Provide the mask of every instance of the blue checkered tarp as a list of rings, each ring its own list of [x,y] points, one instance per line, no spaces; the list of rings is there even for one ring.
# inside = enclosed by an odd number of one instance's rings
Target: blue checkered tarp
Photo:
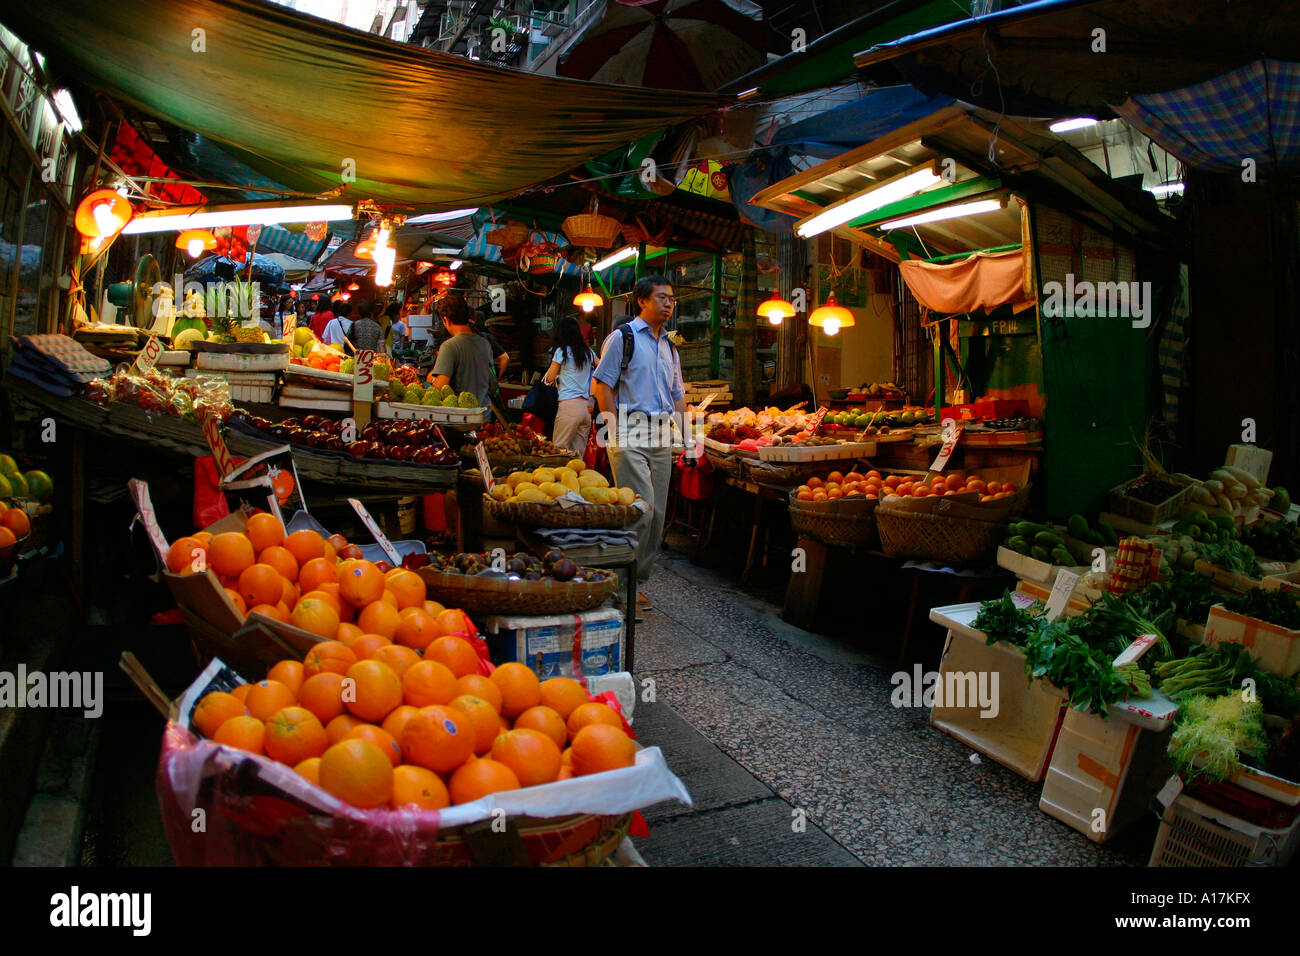
[[[1244,161],[1252,158],[1258,177],[1295,170],[1300,160],[1300,64],[1271,60],[1259,60],[1213,79],[1181,90],[1135,96],[1113,109],[1124,119],[1186,165],[1209,172],[1241,173]]]
[[[278,225],[264,225],[258,239],[258,252],[277,252],[310,262],[314,261],[328,239],[328,234],[325,240],[312,240],[303,232],[295,232]]]

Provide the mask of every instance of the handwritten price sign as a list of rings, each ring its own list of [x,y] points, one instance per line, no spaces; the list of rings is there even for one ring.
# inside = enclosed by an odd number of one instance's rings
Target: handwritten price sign
[[[1070,597],[1079,579],[1079,575],[1062,567],[1058,572],[1046,605],[1046,616],[1048,620],[1053,620],[1063,612]]]
[[[373,370],[375,358],[375,351],[367,349],[357,350],[355,358],[353,389],[353,400],[357,402],[373,402],[374,386],[374,375]]]
[[[145,373],[153,369],[164,348],[159,338],[151,336],[140,352],[134,364],[136,369],[141,373]]]
[[[358,499],[348,498],[348,502],[384,552],[393,566],[401,566],[402,557],[396,550],[365,507]]]
[[[495,483],[485,447],[484,442],[480,441],[475,446],[475,452],[479,467],[486,490],[490,493],[493,488]]]
[[[220,476],[224,480],[233,471],[233,460],[221,433],[220,422],[216,414],[210,411],[203,411],[201,419],[202,429]]]
[[[151,500],[147,484],[131,478],[128,482],[128,488],[137,506],[137,511],[148,536],[161,560],[165,563],[169,548],[168,544],[158,522]]]
[[[952,419],[944,419],[942,426],[943,443],[939,453],[930,468],[931,472],[939,472],[946,468],[962,432],[962,428]]]
[[[292,312],[282,314],[282,338],[286,340],[291,340],[296,330],[296,313]]]

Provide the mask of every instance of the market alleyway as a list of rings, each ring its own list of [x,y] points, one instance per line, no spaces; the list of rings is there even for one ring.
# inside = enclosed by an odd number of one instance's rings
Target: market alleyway
[[[649,865],[1146,865],[1156,830],[1155,817],[1101,847],[1037,809],[1041,787],[986,759],[973,764],[969,747],[929,726],[927,708],[894,708],[890,703],[892,665],[885,665],[849,642],[816,635],[781,622],[777,607],[737,589],[728,578],[693,565],[681,554],[664,551],[646,590],[655,604],[636,631],[636,678],[653,678],[656,704],[638,702],[633,722],[642,740],[662,747],[669,764],[690,790],[696,805],[663,804],[646,811],[652,837],[636,844]],[[806,815],[806,831],[796,832],[797,810]]]

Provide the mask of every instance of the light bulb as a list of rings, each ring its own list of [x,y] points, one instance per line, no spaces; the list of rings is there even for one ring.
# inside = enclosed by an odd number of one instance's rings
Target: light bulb
[[[100,233],[101,238],[113,235],[119,231],[124,224],[124,220],[113,212],[112,203],[104,202],[95,205],[92,214]]]
[[[583,313],[592,313],[594,310],[594,305],[589,300],[585,300],[581,306]]]
[[[769,323],[773,326],[781,326],[784,317],[779,313],[773,313],[768,316]]]
[[[193,238],[188,241],[187,247],[187,251],[191,258],[197,258],[202,252],[204,248],[204,241],[200,238]]]
[[[824,324],[823,330],[826,335],[831,336],[836,335],[840,328],[840,320],[833,317],[827,319]]]

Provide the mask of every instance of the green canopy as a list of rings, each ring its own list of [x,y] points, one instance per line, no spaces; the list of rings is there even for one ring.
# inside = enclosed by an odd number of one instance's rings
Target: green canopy
[[[4,24],[47,58],[49,65],[156,117],[217,140],[240,161],[292,189],[314,194],[345,186],[343,198],[371,198],[424,209],[475,206],[508,196],[664,127],[710,112],[724,103],[719,97],[597,84],[532,75],[491,66],[362,33],[261,0],[64,0],[5,5]]]

